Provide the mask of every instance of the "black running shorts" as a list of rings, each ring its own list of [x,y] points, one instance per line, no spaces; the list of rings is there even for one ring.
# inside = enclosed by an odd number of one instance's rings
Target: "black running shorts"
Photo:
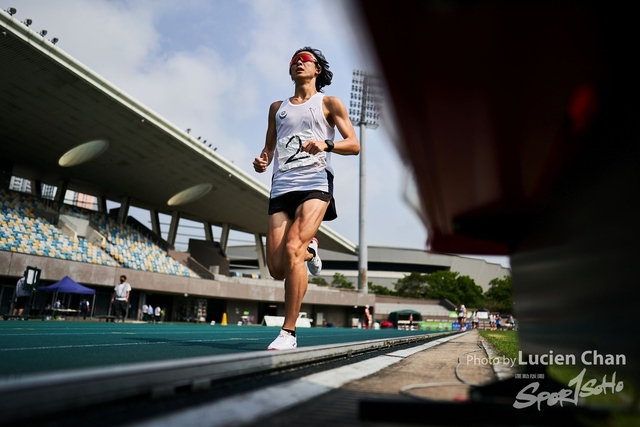
[[[337,218],[337,214],[334,197],[331,194],[323,191],[314,190],[312,191],[299,191],[287,193],[281,196],[271,199],[270,198],[268,214],[272,215],[278,212],[285,212],[291,219],[295,219],[295,212],[299,206],[307,200],[318,199],[329,202],[329,205],[322,221],[330,221]]]

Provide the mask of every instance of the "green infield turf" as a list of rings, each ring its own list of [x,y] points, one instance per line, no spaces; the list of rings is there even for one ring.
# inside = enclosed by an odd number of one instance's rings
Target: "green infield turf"
[[[82,322],[0,321],[0,379],[28,374],[79,368],[105,366],[266,350],[267,345],[277,336],[279,328],[262,326],[213,326],[205,324],[167,323],[154,324],[140,323],[110,323]],[[298,333],[298,347],[341,343],[425,334],[425,331],[408,331],[391,329],[371,330],[339,328],[299,328]]]

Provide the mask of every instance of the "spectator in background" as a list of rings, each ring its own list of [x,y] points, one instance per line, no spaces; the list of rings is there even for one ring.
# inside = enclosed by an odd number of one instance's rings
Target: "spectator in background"
[[[365,320],[364,318],[365,324],[365,329],[370,329],[372,324],[372,317],[370,311],[369,305],[366,305],[365,308]]]
[[[123,324],[125,321],[128,306],[131,289],[131,285],[126,281],[127,277],[123,274],[120,278],[120,283],[114,287],[114,293],[111,301],[113,305],[115,318],[114,323],[116,322],[121,315]]]
[[[154,310],[152,305],[150,304],[148,305],[147,314],[148,314],[147,318],[149,323],[154,323]]]
[[[86,298],[83,298],[81,302],[80,301],[80,306],[79,308],[84,320],[86,320],[90,305]]]
[[[515,328],[515,321],[513,316],[511,314],[509,317],[508,323],[508,327],[510,330],[514,330]]]
[[[472,329],[479,329],[479,317],[477,311],[474,311],[472,317]]]
[[[147,321],[148,319],[148,307],[146,303],[142,305],[142,321]]]
[[[160,322],[161,318],[161,313],[162,311],[160,307],[158,306],[154,309],[155,322]]]
[[[29,290],[25,286],[25,277],[23,276],[18,280],[16,284],[15,297],[15,304],[14,308],[13,315],[22,316],[24,309],[28,303],[31,294]]]
[[[466,307],[462,303],[458,309],[457,315],[458,317],[458,321],[460,325],[460,331],[464,331],[466,327],[466,320],[467,312]]]
[[[495,318],[496,328],[498,330],[502,330],[502,319],[500,315],[498,313]]]

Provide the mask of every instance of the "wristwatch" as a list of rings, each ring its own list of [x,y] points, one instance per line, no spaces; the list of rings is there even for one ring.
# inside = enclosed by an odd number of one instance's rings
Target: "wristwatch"
[[[330,139],[326,139],[325,142],[327,144],[327,148],[324,150],[327,152],[331,152],[334,148],[334,142]]]

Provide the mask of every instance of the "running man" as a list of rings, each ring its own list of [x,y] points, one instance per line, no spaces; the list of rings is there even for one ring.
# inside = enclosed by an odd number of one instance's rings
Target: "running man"
[[[296,322],[308,284],[307,264],[312,275],[319,275],[322,266],[318,251],[318,242],[315,236],[323,220],[329,221],[335,219],[337,215],[333,193],[333,169],[331,165],[331,152],[343,155],[359,155],[360,146],[346,108],[339,98],[322,94],[322,88],[331,84],[333,74],[329,69],[329,64],[320,50],[305,47],[295,52],[289,64],[289,73],[295,85],[293,97],[272,103],[269,110],[265,147],[253,163],[256,172],[263,173],[274,160],[274,164],[269,209],[269,222],[266,242],[267,262],[270,273],[277,280],[285,280],[285,320],[279,335],[267,348],[275,350],[293,349],[297,347]],[[343,140],[334,141],[336,126]]]

